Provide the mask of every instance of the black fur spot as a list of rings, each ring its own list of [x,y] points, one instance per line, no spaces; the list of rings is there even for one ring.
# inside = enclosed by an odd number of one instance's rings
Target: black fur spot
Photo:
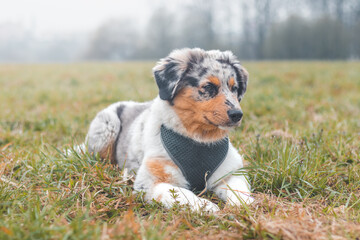
[[[226,99],[225,104],[232,108],[236,107],[233,105],[235,104],[232,104],[228,99],[227,101]]]
[[[202,77],[206,74],[207,74],[208,68],[202,68],[199,74],[200,79]]]
[[[122,132],[122,126],[120,121],[120,126],[119,132],[114,143],[113,152],[114,161],[116,161],[112,163],[116,163],[117,155],[117,147],[121,132]],[[125,108],[125,106],[123,105],[121,105],[117,107],[116,112],[117,115],[119,119],[121,122],[121,117],[123,112]]]
[[[177,68],[178,64],[171,62],[167,64],[164,72],[164,76],[167,80],[174,81],[176,80],[178,76],[177,73],[176,66]]]
[[[215,60],[221,63],[231,65],[230,60],[231,59],[228,58],[224,59],[217,59]]]
[[[218,93],[219,89],[219,87],[212,83],[207,83],[206,85],[202,87],[202,89],[198,91],[199,94],[202,98],[207,99],[215,97]]]
[[[119,119],[121,120],[121,116],[125,107],[124,105],[121,105],[117,107],[116,112]]]
[[[190,56],[189,63],[196,64],[201,64],[204,60],[204,56],[202,55],[195,54],[191,54]]]
[[[194,87],[198,87],[199,83],[198,79],[197,79],[193,77],[188,76],[183,78],[183,83],[187,85],[193,86]]]

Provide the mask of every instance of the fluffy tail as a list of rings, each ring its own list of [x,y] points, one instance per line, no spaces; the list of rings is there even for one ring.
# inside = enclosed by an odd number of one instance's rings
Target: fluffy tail
[[[110,159],[112,163],[116,163],[115,148],[115,144],[117,139],[120,132],[121,124],[120,120],[116,113],[107,108],[97,114],[93,121],[91,122],[88,134],[87,133],[86,141],[89,153],[94,154],[99,154],[100,157],[104,159]]]

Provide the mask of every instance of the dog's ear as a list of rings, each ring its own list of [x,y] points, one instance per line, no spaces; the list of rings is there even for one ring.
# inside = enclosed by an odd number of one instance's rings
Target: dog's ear
[[[171,52],[169,56],[163,59],[161,59],[153,69],[154,76],[159,89],[159,95],[162,100],[166,100],[171,102],[175,96],[186,84],[182,81],[186,73],[193,65],[202,55],[204,51],[200,49],[192,49],[184,48],[186,49],[175,50]]]
[[[238,86],[237,96],[239,101],[242,99],[246,91],[249,77],[249,74],[247,70],[242,66],[241,66],[239,61],[237,61],[237,63],[231,65],[233,66],[236,73],[236,77],[238,84],[239,88]]]
[[[236,79],[238,83],[238,89],[237,96],[239,101],[242,99],[246,91],[249,77],[249,75],[247,71],[240,63],[240,62],[232,52],[230,51],[221,52],[217,50],[212,50],[214,51],[208,51],[210,52],[214,55],[216,56],[216,60],[222,63],[229,64],[234,69],[236,77]]]

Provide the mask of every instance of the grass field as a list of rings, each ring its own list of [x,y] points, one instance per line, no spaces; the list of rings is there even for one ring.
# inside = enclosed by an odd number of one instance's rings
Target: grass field
[[[247,207],[237,208],[227,206],[210,193],[206,197],[218,203],[222,210],[214,216],[196,213],[177,207],[167,210],[158,203],[145,204],[142,194],[132,195],[132,176],[124,177],[121,170],[105,162],[98,161],[85,154],[66,157],[60,151],[83,141],[91,120],[99,110],[114,102],[121,100],[150,100],[156,96],[157,90],[151,75],[152,63],[98,63],[51,65],[0,65],[0,239],[199,239],[268,239],[360,239],[360,63],[331,62],[250,62],[244,64],[250,73],[249,87],[242,104],[244,119],[241,127],[231,134],[231,141],[245,157],[256,202]]]

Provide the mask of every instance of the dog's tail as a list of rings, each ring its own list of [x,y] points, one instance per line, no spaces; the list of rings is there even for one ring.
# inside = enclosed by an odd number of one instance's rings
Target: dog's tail
[[[110,108],[106,108],[98,113],[90,125],[84,146],[88,148],[88,152],[95,155],[98,154],[103,159],[110,159],[112,163],[116,164],[116,158],[115,154],[116,144],[118,137],[120,133],[121,126],[121,122],[119,118],[117,113]]]

